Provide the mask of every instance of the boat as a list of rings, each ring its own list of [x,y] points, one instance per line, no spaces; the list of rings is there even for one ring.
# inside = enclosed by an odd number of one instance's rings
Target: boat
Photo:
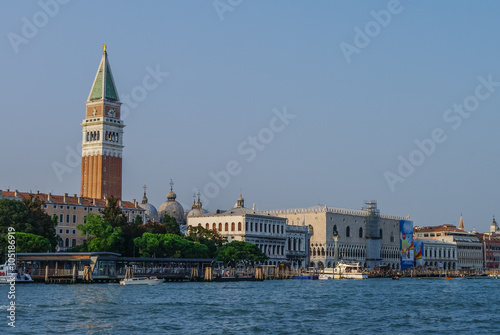
[[[160,279],[154,276],[150,276],[152,277],[140,277],[128,278],[120,280],[120,285],[155,285],[163,283],[165,281],[164,279]]]
[[[33,283],[34,281],[29,274],[20,269],[16,269],[12,270],[12,266],[8,263],[4,263],[6,264],[0,265],[0,284],[8,284],[14,281],[15,281],[16,284],[25,283]]]
[[[400,278],[401,277],[397,275],[393,275],[395,276],[392,276],[392,280],[399,280]]]
[[[329,279],[368,279],[368,275],[362,271],[360,263],[356,262],[348,262],[340,261],[335,268],[325,268],[321,274],[318,279],[328,280]]]

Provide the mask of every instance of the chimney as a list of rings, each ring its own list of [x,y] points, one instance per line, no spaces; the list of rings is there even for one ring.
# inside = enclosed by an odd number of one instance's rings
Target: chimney
[[[39,195],[40,193],[38,189],[36,192],[36,195]]]
[[[75,194],[72,196],[76,198],[77,196],[77,194]]]
[[[81,205],[82,203],[82,198],[80,195],[78,198],[78,204]]]
[[[68,193],[64,193],[64,203],[67,204],[67,201]]]
[[[48,201],[47,199],[48,202],[52,202],[52,194],[50,193],[48,193]]]
[[[134,200],[132,201],[135,208],[137,208],[137,204],[136,199],[132,199]]]
[[[122,199],[121,201],[120,199],[118,204],[121,209],[122,207]]]
[[[15,196],[16,198],[20,195],[19,194],[18,190],[15,190]]]
[[[96,198],[92,199],[92,205],[95,206],[96,204],[96,199],[94,199]]]

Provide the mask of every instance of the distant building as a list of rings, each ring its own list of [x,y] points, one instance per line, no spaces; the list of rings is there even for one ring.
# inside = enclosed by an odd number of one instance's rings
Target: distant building
[[[62,195],[55,195],[37,192],[32,195],[45,202],[43,206],[44,211],[50,216],[56,215],[58,219],[58,223],[55,233],[60,236],[58,251],[64,251],[71,247],[83,244],[86,238],[81,235],[81,231],[77,230],[77,224],[86,224],[86,216],[91,213],[96,214],[100,214],[107,204],[107,200],[101,199],[94,199],[75,195],[71,196],[67,194]],[[129,222],[133,221],[137,215],[141,217],[145,223],[145,212],[134,199],[132,202],[119,200],[119,205]],[[6,191],[0,190],[0,198],[19,200],[29,197],[31,193],[6,190]]]
[[[463,219],[461,216],[459,228],[451,224],[445,224],[440,226],[418,227],[414,227],[414,234],[416,239],[423,240],[428,239],[441,241],[455,244],[457,248],[457,269],[481,269],[484,267],[483,256],[483,250],[481,242],[474,232],[466,232],[463,223]]]
[[[401,265],[400,221],[408,218],[380,214],[375,201],[367,202],[367,207],[360,210],[349,209],[319,205],[307,208],[283,209],[264,211],[264,213],[281,217],[288,219],[289,225],[304,225],[309,227],[311,236],[310,245],[310,267],[333,267],[338,260],[344,259],[360,262],[363,266],[371,268],[382,266],[388,266],[394,269],[399,269]],[[335,259],[335,246],[338,251],[338,259]]]
[[[415,239],[414,242],[416,246],[420,241],[423,244],[422,261],[424,268],[433,269],[454,270],[457,269],[458,260],[457,255],[457,244],[438,240],[430,239]]]
[[[282,263],[290,263],[294,267],[306,267],[308,262],[307,258],[308,256],[309,236],[307,227],[293,226],[287,225],[287,219],[244,207],[244,198],[240,195],[234,207],[224,211],[219,210],[214,213],[199,214],[195,213],[188,215],[187,220],[187,225],[192,227],[199,226],[211,230],[215,230],[223,236],[228,238],[228,242],[235,241],[242,241],[251,243],[257,245],[269,258],[266,264],[276,265]]]
[[[147,219],[143,222],[145,223],[148,221],[156,222],[160,222],[158,213],[156,207],[148,202],[148,199],[146,193],[147,186],[145,184],[144,186],[144,193],[141,204],[139,204],[140,207],[145,210],[145,217]]]
[[[483,251],[483,255],[484,267],[490,269],[500,269],[500,231],[495,219],[494,217],[490,227],[490,232],[486,233],[477,233],[476,236],[479,240],[482,245]]]

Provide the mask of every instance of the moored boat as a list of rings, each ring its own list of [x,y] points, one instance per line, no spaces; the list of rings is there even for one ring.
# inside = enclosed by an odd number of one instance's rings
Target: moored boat
[[[153,277],[142,277],[128,278],[120,280],[120,285],[155,285],[163,283],[165,281],[164,279],[160,279],[156,277],[152,276]]]
[[[30,275],[26,273],[20,269],[17,269],[11,270],[11,266],[7,263],[0,265],[0,284],[7,284],[13,282],[14,280],[16,284],[23,283],[32,283],[34,282]]]
[[[325,268],[322,275],[323,278],[318,279],[368,279],[368,274],[364,273],[359,262],[348,262],[340,261],[335,268]]]

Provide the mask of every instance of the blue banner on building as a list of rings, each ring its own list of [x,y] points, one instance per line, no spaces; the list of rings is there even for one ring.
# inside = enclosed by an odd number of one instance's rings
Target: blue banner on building
[[[413,222],[405,220],[400,220],[400,230],[401,252],[401,269],[408,269],[414,267],[414,254],[413,231]]]

